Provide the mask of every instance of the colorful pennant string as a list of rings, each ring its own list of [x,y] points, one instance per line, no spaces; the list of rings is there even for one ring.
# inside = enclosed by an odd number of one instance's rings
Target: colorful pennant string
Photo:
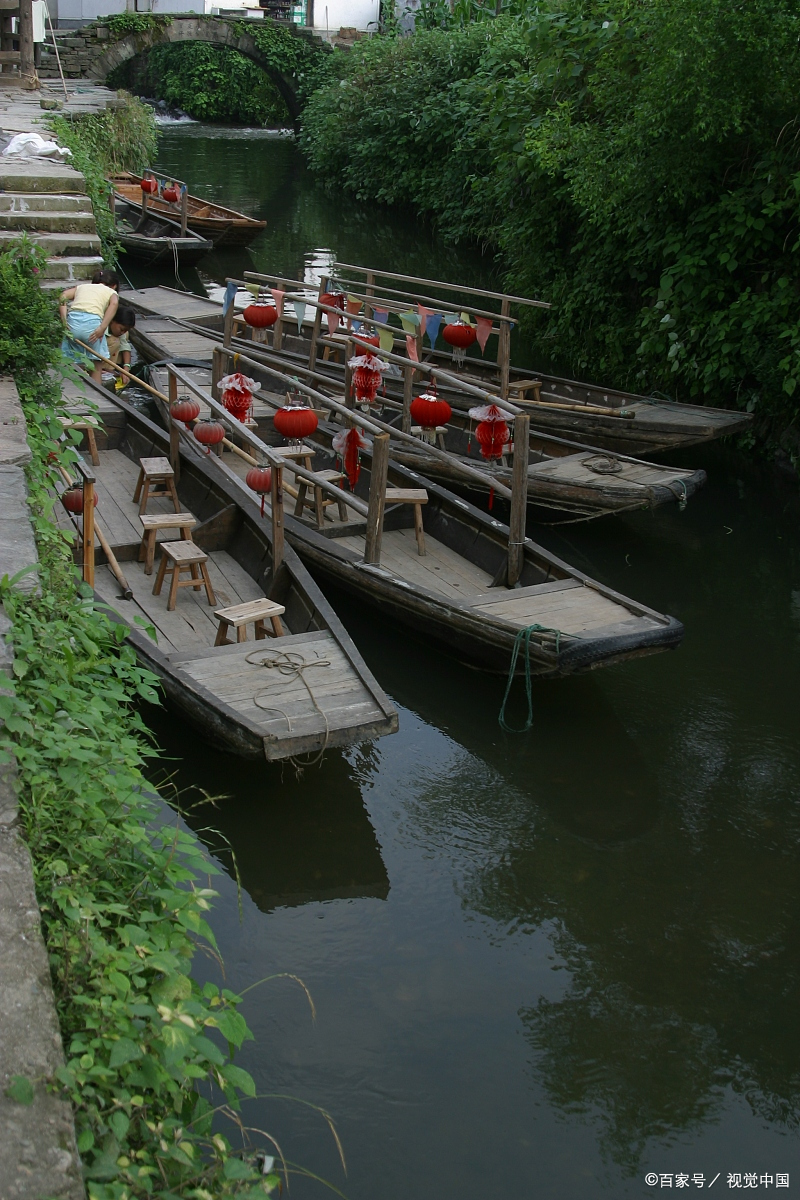
[[[292,303],[298,323],[298,333],[302,333],[302,326],[307,306],[303,301],[294,300]]]
[[[235,282],[229,281],[226,287],[222,309],[224,318],[227,314],[233,303],[237,292],[237,286]]]
[[[245,283],[246,289],[257,299],[261,291],[260,285],[255,283]]]
[[[414,361],[419,362],[418,348],[416,338],[415,336],[407,335],[406,338],[406,346],[408,357]]]
[[[285,294],[285,289],[283,290],[275,288],[270,289],[270,290],[276,306],[279,318],[282,318],[283,314],[283,305]]]
[[[476,317],[477,333],[477,341],[483,354],[489,337],[491,333],[493,323],[491,319],[478,316]]]
[[[432,315],[432,310],[430,310],[421,304],[417,305],[420,321],[420,335],[423,336],[426,332],[428,316]]]
[[[420,318],[417,313],[411,311],[399,314],[399,318],[402,326],[407,335],[416,336],[418,328],[420,324]]]
[[[443,314],[429,311],[426,315],[426,332],[432,349],[435,345],[443,319]]]
[[[381,327],[378,331],[379,336],[380,348],[385,351],[392,351],[394,343],[393,333],[391,329]]]

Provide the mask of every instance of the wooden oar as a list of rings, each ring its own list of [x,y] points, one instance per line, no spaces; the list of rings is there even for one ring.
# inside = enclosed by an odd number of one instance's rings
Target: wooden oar
[[[133,599],[133,593],[114,553],[95,516],[94,529],[101,547],[107,558],[109,566],[122,589],[124,599],[129,600]],[[74,486],[74,482],[64,468],[59,465],[58,469],[65,483],[70,487]]]

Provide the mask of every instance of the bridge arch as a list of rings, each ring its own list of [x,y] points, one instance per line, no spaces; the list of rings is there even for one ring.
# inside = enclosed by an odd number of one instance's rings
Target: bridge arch
[[[146,30],[130,33],[115,41],[96,40],[90,51],[90,65],[85,71],[85,76],[101,81],[114,69],[130,59],[162,44],[186,42],[204,42],[233,49],[252,61],[266,73],[274,83],[285,102],[292,121],[297,123],[301,110],[296,81],[290,73],[277,67],[251,34],[242,30],[243,21],[193,15],[172,17],[167,23],[152,26]],[[270,19],[265,18],[257,24],[261,26]]]

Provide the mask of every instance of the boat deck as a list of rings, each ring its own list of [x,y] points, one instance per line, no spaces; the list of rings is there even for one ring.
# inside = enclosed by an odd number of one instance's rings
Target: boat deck
[[[370,729],[386,723],[386,715],[333,634],[327,629],[292,632],[285,614],[286,636],[254,641],[251,628],[247,643],[214,647],[218,624],[214,610],[261,598],[263,592],[253,579],[226,550],[209,550],[207,563],[216,603],[209,605],[204,589],[180,588],[175,610],[167,611],[168,581],[164,581],[161,596],[152,595],[158,561],[152,575],[144,575],[144,564],[135,560],[142,533],[137,506],[132,499],[139,467],[118,450],[104,450],[95,471],[98,500],[96,519],[117,556],[133,595],[129,602],[120,598],[120,585],[108,565],[96,566],[95,593],[131,624],[144,625],[175,673],[209,703],[226,709],[263,740],[266,758],[277,759],[332,743],[342,744],[372,735]],[[149,514],[172,513],[173,507],[167,499],[157,498],[148,504]],[[60,527],[72,527],[67,514],[59,504],[54,511]],[[176,530],[158,532],[159,540],[176,539]]]

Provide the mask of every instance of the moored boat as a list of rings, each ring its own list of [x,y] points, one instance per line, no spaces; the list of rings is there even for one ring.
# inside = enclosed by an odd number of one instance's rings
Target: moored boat
[[[188,228],[219,246],[246,245],[267,226],[267,222],[219,204],[210,202],[186,192],[186,217]],[[170,186],[173,182],[155,172],[147,172],[148,177],[156,179],[160,186],[158,192],[148,196],[147,207],[149,211],[176,221],[180,219],[181,197],[174,199],[165,198],[165,190],[170,193]],[[115,192],[135,208],[142,208],[142,191],[140,178],[128,172],[120,172],[108,178]]]
[[[167,218],[148,211],[144,213],[122,197],[115,196],[115,232],[126,253],[132,258],[151,265],[162,264],[193,265],[213,248],[212,242],[189,229],[183,233],[179,224]]]

